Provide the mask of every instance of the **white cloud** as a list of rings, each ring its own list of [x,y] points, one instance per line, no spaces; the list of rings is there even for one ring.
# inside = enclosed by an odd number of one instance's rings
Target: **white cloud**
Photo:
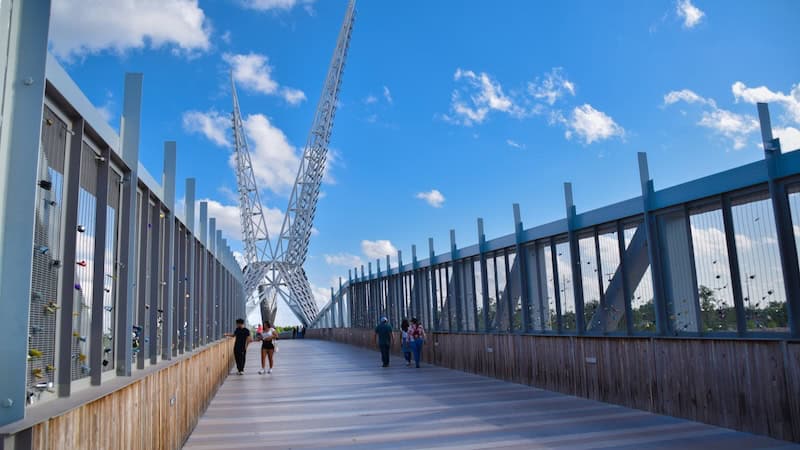
[[[393,98],[389,89],[387,86],[383,86],[383,95],[386,100],[389,104],[392,104],[393,102]]]
[[[503,92],[502,86],[494,80],[486,72],[476,73],[470,70],[463,70],[459,67],[454,74],[454,81],[465,81],[466,85],[460,90],[453,91],[451,106],[451,115],[443,115],[444,120],[453,123],[469,126],[482,123],[486,118],[489,112],[493,110],[503,112],[515,117],[520,117],[524,116],[524,110],[518,106],[507,96]],[[463,99],[462,95],[466,95],[467,99]]]
[[[284,87],[281,90],[281,94],[286,102],[292,105],[296,105],[307,99],[306,96],[302,90],[292,88]]]
[[[305,94],[300,90],[284,86],[280,87],[279,83],[272,78],[272,68],[268,62],[268,56],[251,52],[247,54],[235,54],[225,53],[222,57],[224,61],[230,65],[233,73],[234,80],[244,88],[249,90],[268,95],[279,95],[292,105],[296,105],[306,99]]]
[[[367,104],[367,105],[376,103],[379,100],[374,95],[370,94],[364,99],[364,103]]]
[[[197,200],[197,211],[199,211],[199,204],[202,200],[208,203],[208,218],[216,218],[216,230],[222,230],[224,237],[238,241],[242,239],[239,207],[236,205],[225,205],[215,200],[209,199]]]
[[[761,102],[768,103],[778,103],[784,106],[790,117],[795,122],[800,124],[800,83],[794,85],[788,95],[780,91],[775,92],[764,86],[749,88],[741,81],[736,81],[731,88],[737,102],[742,101],[753,104]]]
[[[678,0],[676,7],[676,11],[678,16],[683,19],[683,25],[687,28],[692,28],[700,23],[705,15],[704,12],[691,3],[691,0]]]
[[[310,286],[315,300],[319,309],[320,309],[330,302],[331,294],[330,288],[320,287],[310,283]]]
[[[182,118],[182,122],[184,130],[190,133],[197,133],[201,134],[218,146],[225,147],[230,147],[231,143],[228,139],[228,130],[231,125],[230,119],[225,115],[213,110],[205,112],[192,110],[184,112]]]
[[[698,125],[711,129],[720,134],[732,140],[734,149],[738,150],[745,147],[748,134],[760,128],[758,122],[752,117],[739,114],[726,110],[717,108],[711,111],[704,111]]]
[[[435,208],[441,208],[445,202],[445,198],[440,191],[433,189],[428,192],[421,192],[417,193],[415,197],[419,199],[425,200],[429,205]]]
[[[234,258],[239,266],[240,268],[244,268],[247,264],[247,261],[245,260],[245,256],[240,252],[235,250],[232,253]]]
[[[244,122],[244,127],[247,134],[253,168],[259,187],[263,189],[268,189],[276,193],[287,193],[294,184],[300,161],[297,149],[289,143],[285,134],[278,128],[274,126],[266,116],[259,114],[247,116]],[[231,154],[230,165],[235,168],[235,155]]]
[[[326,264],[336,266],[340,266],[348,268],[360,267],[364,263],[361,257],[359,256],[347,253],[338,253],[333,255],[327,254],[323,255]]]
[[[218,230],[222,230],[225,237],[231,241],[242,242],[240,210],[238,204],[228,205],[212,199],[196,200],[196,211],[199,211],[199,205],[202,200],[208,203],[208,218],[216,218],[216,226]],[[264,216],[271,239],[275,239],[279,233],[283,222],[284,214],[280,209],[274,208],[263,207]]]
[[[265,94],[274,94],[278,89],[278,83],[271,78],[272,67],[268,65],[268,57],[264,55],[253,53],[246,54],[231,54],[227,53],[223,54],[223,60],[231,66],[234,79],[244,88]]]
[[[535,98],[539,100],[544,100],[551,106],[561,97],[568,93],[573,96],[575,95],[575,87],[574,83],[565,78],[563,74],[563,67],[552,68],[551,73],[547,73],[541,81],[537,80],[529,83],[528,88],[529,93]]]
[[[286,11],[290,10],[299,4],[303,4],[307,12],[314,0],[241,0],[241,3],[245,8],[259,11],[280,10]]]
[[[377,240],[373,241],[367,240],[362,240],[361,245],[362,251],[367,258],[371,260],[379,259],[384,260],[387,255],[393,257],[397,255],[397,248],[388,240]]]
[[[230,30],[226,30],[221,36],[221,40],[225,43],[228,44],[232,43],[231,42],[232,35]]]
[[[509,146],[519,149],[525,149],[526,147],[526,145],[525,144],[521,144],[513,140],[509,139],[507,139],[506,142]]]
[[[688,89],[684,89],[679,91],[672,91],[665,95],[664,96],[664,105],[671,105],[681,101],[688,103],[697,103],[709,105],[716,108],[716,104],[713,99],[707,99]]]
[[[701,118],[698,125],[712,130],[718,134],[730,139],[734,149],[739,150],[746,146],[748,136],[759,128],[759,124],[752,116],[739,114],[718,107],[716,102],[712,99],[703,97],[688,89],[670,92],[664,96],[664,105],[668,106],[679,102],[704,104],[708,107],[702,113]],[[734,94],[736,95],[736,84],[734,84]]]
[[[189,55],[195,52],[207,51],[210,47],[211,27],[197,0],[121,0],[109,1],[87,0],[60,0],[52,2],[50,26],[51,51],[59,58],[66,60],[108,50],[121,54],[130,49],[171,47],[178,53]]]
[[[773,134],[775,138],[780,138],[781,148],[783,152],[791,151],[800,149],[800,130],[793,127],[786,127],[784,128],[773,128]]]
[[[609,116],[601,111],[594,109],[590,104],[586,104],[574,108],[568,124],[569,129],[565,135],[569,139],[575,134],[587,144],[608,139],[617,136],[624,136],[624,129],[620,126]]]

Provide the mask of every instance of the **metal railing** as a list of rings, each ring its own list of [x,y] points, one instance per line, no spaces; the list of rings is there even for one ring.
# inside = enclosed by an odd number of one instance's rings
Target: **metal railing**
[[[454,229],[450,233],[449,252],[436,255],[432,238],[428,241],[428,259],[417,260],[416,246],[412,246],[412,262],[404,265],[400,251],[394,268],[388,255],[382,271],[380,261],[352,270],[320,314],[311,327],[373,327],[382,315],[397,325],[402,318],[418,317],[429,330],[448,332],[487,332],[580,335],[645,335],[699,337],[796,338],[800,335],[800,273],[798,269],[798,243],[800,239],[800,151],[781,153],[779,140],[773,139],[766,105],[760,103],[759,108],[766,159],[656,192],[649,176],[646,154],[639,153],[641,196],[581,214],[576,212],[570,183],[564,183],[566,218],[524,230],[518,205],[514,205],[514,233],[488,241],[484,236],[482,219],[478,219],[478,244],[464,248],[457,247]]]
[[[223,329],[245,314],[242,273],[205,202],[199,204],[199,228],[195,224],[195,179],[186,179],[183,217],[177,212],[175,195],[177,143],[164,142],[164,169],[160,186],[138,161],[142,74],[126,74],[120,135],[114,132],[56,60],[46,53],[48,2],[11,9],[4,1],[0,15],[11,26],[8,45],[3,45],[2,123],[0,139],[0,314],[5,319],[0,338],[4,368],[0,373],[0,426],[26,418],[25,405],[48,405],[59,397],[69,404],[76,393],[106,384],[115,378],[135,376],[142,369],[159,365],[221,338]]]

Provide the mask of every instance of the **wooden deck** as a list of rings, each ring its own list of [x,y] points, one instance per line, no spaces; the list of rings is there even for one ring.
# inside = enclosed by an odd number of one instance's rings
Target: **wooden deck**
[[[630,449],[657,448],[704,449],[800,449],[799,445],[703,424],[579,398],[428,365],[420,369],[406,368],[403,360],[393,356],[391,368],[381,368],[379,353],[337,343],[314,340],[286,340],[280,342],[273,375],[259,375],[259,345],[250,347],[245,375],[228,377],[185,445],[185,449],[235,449],[240,448],[277,449],[510,449],[582,449],[599,448]]]

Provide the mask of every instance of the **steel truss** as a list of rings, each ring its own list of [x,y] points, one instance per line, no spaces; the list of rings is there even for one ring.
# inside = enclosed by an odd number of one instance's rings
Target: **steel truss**
[[[256,299],[248,303],[249,309],[260,307],[263,321],[274,322],[278,295],[283,299],[304,326],[309,324],[317,317],[318,309],[303,265],[306,259],[320,187],[325,171],[328,149],[342,76],[355,18],[355,0],[351,0],[348,5],[308,138],[275,247],[271,243],[261,203],[245,134],[235,86],[232,79],[233,112],[232,123],[236,161],[236,170],[241,221],[246,263],[244,274],[245,293]]]

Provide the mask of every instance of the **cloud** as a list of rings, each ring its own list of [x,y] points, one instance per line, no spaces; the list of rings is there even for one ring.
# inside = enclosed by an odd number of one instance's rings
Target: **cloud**
[[[367,103],[367,105],[376,103],[379,100],[374,95],[370,94],[363,100],[366,105]]]
[[[287,138],[283,131],[273,125],[267,117],[261,114],[247,116],[243,124],[248,137],[251,159],[258,186],[262,189],[266,189],[279,194],[287,193],[294,185],[300,161],[300,156],[296,148],[289,143]],[[235,167],[235,154],[232,154],[230,160],[231,167]]]
[[[783,152],[791,151],[800,149],[800,130],[793,127],[787,127],[783,128],[777,127],[773,129],[773,134],[775,138],[780,138],[781,148]]]
[[[737,150],[745,147],[750,134],[760,128],[758,122],[753,116],[740,114],[718,107],[715,100],[703,97],[688,89],[677,91],[672,91],[664,96],[664,105],[667,106],[680,102],[700,104],[706,106],[697,124],[731,140],[733,148]],[[754,95],[735,83],[733,87],[735,97],[753,101]]]
[[[388,240],[377,240],[373,241],[367,240],[362,240],[361,245],[362,251],[367,258],[371,260],[379,259],[384,260],[387,255],[393,257],[397,255],[397,248]]]
[[[230,119],[225,115],[213,110],[205,112],[191,110],[183,113],[182,119],[182,123],[184,130],[190,133],[196,133],[204,136],[215,144],[222,147],[230,147],[231,145],[227,134],[231,124]]]
[[[588,103],[573,109],[571,117],[568,122],[568,129],[564,135],[570,140],[574,133],[586,144],[604,140],[617,136],[621,137],[624,136],[624,129],[614,122],[612,118],[603,112],[595,109]]]
[[[60,0],[52,3],[50,26],[50,50],[63,61],[108,50],[121,54],[131,49],[172,47],[175,53],[189,55],[210,50],[211,26],[197,0],[125,0],[107,1],[85,0]]]
[[[575,84],[564,77],[563,72],[563,68],[557,67],[552,69],[550,73],[547,73],[541,81],[537,77],[537,80],[528,83],[528,92],[536,99],[543,100],[551,106],[561,97],[568,93],[575,97]]]
[[[280,10],[287,11],[293,9],[296,5],[300,4],[304,5],[304,9],[310,13],[308,8],[310,8],[314,0],[240,0],[241,5],[248,9],[260,11]]]
[[[766,103],[778,103],[784,106],[792,121],[796,123],[800,124],[800,83],[793,85],[789,95],[779,91],[775,92],[764,86],[749,88],[741,81],[737,81],[732,85],[731,89],[736,101],[743,101],[747,103],[753,104],[761,102]]]
[[[716,102],[712,99],[707,99],[688,89],[684,89],[679,91],[672,91],[665,95],[664,96],[664,105],[666,106],[674,104],[678,102],[694,103],[698,103],[713,106],[711,107],[716,107]]]
[[[220,37],[223,42],[227,44],[230,44],[232,35],[230,30],[226,30]]]
[[[746,144],[747,136],[752,132],[759,129],[759,123],[751,116],[747,116],[731,112],[727,110],[717,108],[710,111],[703,112],[701,119],[697,124],[710,129],[732,140],[734,149],[738,150],[743,148]]]
[[[292,105],[296,105],[306,100],[306,96],[302,90],[291,88],[285,87],[281,89],[281,95],[287,103]]]
[[[429,205],[435,208],[441,208],[445,202],[445,198],[440,191],[433,189],[428,192],[421,192],[417,193],[415,197],[419,199],[425,200]]]
[[[305,94],[300,90],[284,86],[280,87],[279,83],[272,78],[272,67],[268,64],[268,56],[251,52],[247,54],[236,54],[226,53],[222,55],[223,60],[231,66],[234,79],[239,85],[248,90],[268,95],[279,95],[291,105],[296,105],[306,99]]]
[[[364,262],[360,256],[347,253],[338,253],[333,255],[327,254],[323,255],[326,264],[336,266],[340,266],[348,268],[360,267]]]
[[[383,86],[383,95],[386,100],[389,104],[393,104],[393,98],[389,89],[387,86]]]
[[[683,24],[685,28],[692,28],[698,25],[706,14],[704,12],[691,3],[691,0],[678,0],[676,7],[676,12],[679,17],[683,19]]]
[[[444,120],[451,123],[469,126],[482,123],[486,118],[490,111],[497,111],[504,112],[514,117],[524,117],[524,110],[513,102],[510,97],[505,95],[501,85],[485,72],[477,73],[470,70],[463,70],[459,67],[454,74],[454,81],[464,81],[465,85],[459,90],[454,91],[451,98],[451,110],[450,115],[443,115]]]
[[[216,223],[217,229],[222,230],[224,237],[230,240],[241,242],[242,241],[240,212],[238,204],[231,205],[227,205],[215,200],[209,198],[196,201],[196,211],[199,211],[199,205],[202,200],[208,203],[208,218],[216,218]],[[271,239],[275,239],[279,233],[283,222],[284,214],[280,209],[263,206],[263,210],[268,230],[269,230]]]
[[[506,142],[509,146],[519,149],[525,149],[527,145],[518,143],[516,141],[509,139],[507,139]]]

